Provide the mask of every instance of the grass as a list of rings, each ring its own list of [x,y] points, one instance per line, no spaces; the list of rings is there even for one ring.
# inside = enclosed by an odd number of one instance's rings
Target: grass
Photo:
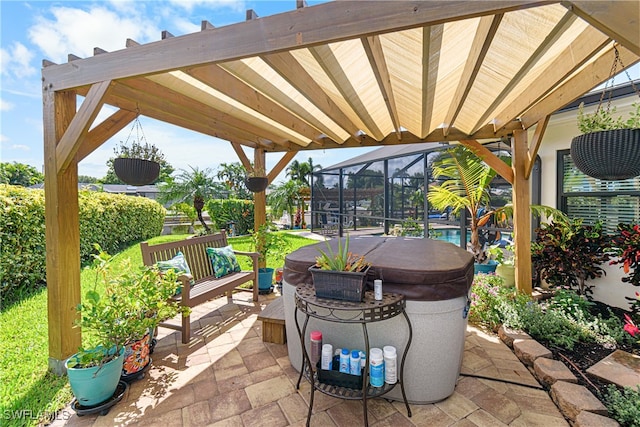
[[[0,314],[0,383],[0,425],[8,427],[31,426],[54,417],[68,417],[74,414],[55,413],[69,403],[73,397],[66,377],[59,377],[48,372],[48,348],[47,293],[46,289],[40,289],[27,296],[21,301],[6,308]],[[116,269],[129,259],[132,265],[143,265],[139,245],[135,244],[114,256],[113,264]],[[316,242],[313,240],[283,232],[288,247],[286,253]],[[82,294],[94,286],[95,274],[91,268],[86,268],[81,273]],[[237,237],[228,239],[235,249],[245,251],[253,250],[250,237]],[[157,237],[150,240],[151,245],[183,239],[188,235],[171,235]],[[268,260],[268,267],[282,267],[285,255]],[[243,269],[250,269],[249,263],[240,257],[239,261]],[[83,341],[86,346],[90,337],[83,336]]]

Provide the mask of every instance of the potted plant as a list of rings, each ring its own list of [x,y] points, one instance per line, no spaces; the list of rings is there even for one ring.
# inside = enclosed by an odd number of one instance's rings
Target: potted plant
[[[309,268],[317,297],[353,301],[363,301],[366,277],[370,267],[364,256],[356,255],[349,251],[349,236],[343,239],[337,239],[337,249],[334,251],[329,242],[325,240],[326,251],[318,249],[320,255],[316,257],[316,264]]]
[[[121,143],[114,150],[116,157],[113,161],[114,172],[120,180],[129,185],[138,186],[151,184],[157,180],[160,173],[160,163],[165,160],[164,155],[156,146],[148,143],[145,137],[138,117],[136,117],[130,133],[126,141]],[[132,139],[133,129],[136,129],[136,137]]]
[[[252,235],[255,251],[260,254],[258,259],[259,265],[259,276],[258,280],[260,292],[270,292],[272,288],[274,268],[267,266],[267,260],[271,257],[282,257],[286,250],[287,244],[281,234],[270,229],[268,225],[262,224]]]
[[[181,308],[169,299],[175,292],[178,274],[172,270],[162,274],[155,268],[145,268],[138,270],[123,269],[121,274],[113,275],[108,267],[112,257],[99,250],[99,255],[94,255],[94,267],[96,271],[96,280],[93,288],[87,292],[84,302],[78,305],[77,309],[80,315],[77,325],[89,334],[88,340],[94,345],[87,348],[81,348],[65,362],[69,381],[77,403],[83,407],[95,407],[111,399],[115,392],[123,371],[126,347],[147,335],[161,321],[176,314]],[[96,288],[100,280],[104,286],[104,292],[98,292]]]
[[[255,168],[248,172],[245,179],[245,185],[250,191],[255,193],[264,191],[268,186],[269,182],[267,176],[266,178],[264,169],[260,168]]]
[[[509,244],[504,249],[497,245],[492,245],[488,250],[489,255],[490,253],[491,258],[495,260],[498,264],[495,271],[497,275],[503,278],[502,285],[506,287],[515,287],[515,259],[513,246]]]
[[[630,113],[630,117],[626,121],[620,116],[614,116],[617,108],[603,108],[599,105],[594,113],[588,115],[584,111],[584,103],[580,104],[578,115],[578,127],[582,134],[572,139],[570,152],[573,162],[580,171],[592,177],[604,180],[624,180],[640,175],[640,102],[632,104],[633,109]]]

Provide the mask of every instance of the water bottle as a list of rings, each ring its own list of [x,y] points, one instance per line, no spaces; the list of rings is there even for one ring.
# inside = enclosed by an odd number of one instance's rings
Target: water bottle
[[[322,346],[321,365],[321,369],[326,370],[332,370],[333,348],[331,344],[325,344]]]
[[[385,376],[384,372],[385,368],[384,366],[383,351],[379,348],[371,348],[369,357],[370,361],[370,367],[369,371],[370,379],[370,385],[373,387],[382,387],[384,384],[384,380]]]
[[[315,369],[317,365],[321,358],[322,348],[322,335],[321,331],[312,331],[310,334],[310,353],[311,353],[310,357],[311,363],[314,369]]]
[[[351,351],[350,364],[350,374],[353,375],[361,375],[361,370],[360,351],[356,350]]]
[[[365,368],[366,362],[366,354],[364,351],[360,351],[359,353],[361,366],[361,370],[363,370]]]
[[[385,371],[385,382],[389,384],[395,384],[397,381],[397,357],[396,348],[392,346],[383,346],[383,352]]]
[[[339,372],[349,374],[350,372],[350,361],[349,350],[347,349],[342,349],[341,354],[340,352],[339,367]]]

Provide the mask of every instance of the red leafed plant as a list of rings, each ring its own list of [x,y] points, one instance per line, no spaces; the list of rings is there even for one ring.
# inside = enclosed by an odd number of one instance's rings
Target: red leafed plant
[[[622,278],[623,282],[629,283],[635,286],[640,286],[640,225],[631,223],[630,224],[620,223],[617,228],[618,233],[612,237],[612,249],[617,258],[610,261],[610,265],[622,264],[623,270],[627,276]],[[630,301],[632,313],[640,313],[640,299],[625,298]],[[640,296],[637,292],[635,296]]]
[[[636,224],[626,224],[622,223],[617,226],[618,234],[612,237],[612,246],[615,254],[618,258],[611,261],[609,265],[622,264],[624,272],[629,276],[622,278],[622,281],[630,283],[635,286],[640,286],[640,225]]]

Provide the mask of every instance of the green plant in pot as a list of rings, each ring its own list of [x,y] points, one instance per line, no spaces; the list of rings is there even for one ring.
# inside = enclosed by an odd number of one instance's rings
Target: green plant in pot
[[[326,250],[318,249],[319,256],[316,257],[316,263],[308,269],[312,275],[316,296],[323,298],[338,299],[352,301],[362,301],[364,297],[366,278],[370,265],[363,256],[352,253],[349,249],[350,239],[348,235],[345,239],[340,238],[336,240],[337,249],[333,248],[329,241],[325,241]]]
[[[632,110],[629,117],[625,120],[622,116],[616,116],[616,108],[610,106],[617,65],[622,65],[617,48],[614,48],[614,58],[609,79],[605,85],[598,105],[594,113],[587,114],[584,110],[584,104],[580,105],[578,115],[578,128],[582,134],[572,139],[571,146],[571,156],[578,169],[589,176],[604,180],[624,180],[640,175],[640,102],[632,104]],[[636,93],[640,94],[628,74],[627,74]],[[604,96],[608,95],[607,103],[603,106]]]
[[[129,271],[116,275],[112,274],[109,268],[111,257],[100,250],[98,255],[94,255],[94,267],[96,271],[96,280],[93,288],[87,292],[84,301],[78,305],[79,318],[76,325],[89,335],[86,340],[92,344],[86,348],[81,348],[65,362],[70,384],[78,404],[84,407],[94,407],[110,399],[114,394],[123,371],[124,357],[126,347],[147,335],[163,318],[174,316],[181,309],[165,296],[175,294],[177,275],[173,270],[162,274],[156,269],[147,268]],[[98,292],[96,288],[100,280],[104,286],[104,292]],[[150,290],[156,286],[159,290]]]
[[[258,261],[259,265],[259,290],[265,292],[270,292],[273,280],[274,267],[267,267],[267,260],[280,259],[284,257],[288,246],[282,235],[265,224],[263,224],[252,234],[252,238],[255,250],[259,255]]]
[[[123,182],[130,185],[138,186],[151,184],[159,178],[161,165],[165,160],[164,154],[154,145],[147,142],[138,117],[135,117],[132,128],[125,142],[121,142],[119,146],[113,149],[116,156],[113,160],[113,165],[114,171],[118,178]],[[135,137],[133,134],[135,130]]]
[[[506,245],[504,249],[497,245],[492,245],[488,250],[489,255],[498,263],[495,271],[497,275],[503,278],[502,285],[506,287],[515,287],[515,260],[514,249],[512,245]]]

